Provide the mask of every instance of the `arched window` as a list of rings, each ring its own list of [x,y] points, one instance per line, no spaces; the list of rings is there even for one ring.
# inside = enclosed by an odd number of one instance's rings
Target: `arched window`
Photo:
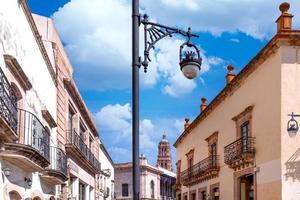
[[[9,199],[12,200],[21,200],[22,199],[19,193],[15,191],[11,191],[10,193],[9,191]]]
[[[150,184],[151,186],[151,198],[154,198],[156,196],[154,195],[155,189],[155,185],[153,179]]]

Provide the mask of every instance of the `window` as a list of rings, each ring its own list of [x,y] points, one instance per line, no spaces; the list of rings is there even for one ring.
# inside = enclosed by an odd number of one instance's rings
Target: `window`
[[[153,179],[150,184],[151,190],[151,198],[154,198],[155,197],[154,193],[155,189],[154,191],[155,185]]]
[[[128,184],[122,184],[122,196],[124,197],[128,197]]]
[[[181,200],[181,194],[178,194],[177,200]]]
[[[219,188],[217,187],[218,188],[214,188],[213,191],[213,200],[219,200]]]
[[[201,194],[201,199],[199,200],[206,200],[207,198],[207,196],[206,191],[202,191]]]
[[[248,141],[250,133],[249,125],[249,121],[245,122],[244,124],[242,124],[240,128],[242,141],[242,150],[243,152],[247,152],[248,148],[248,143],[249,143]]]
[[[210,153],[211,151],[212,161],[212,165],[214,168],[217,164],[217,143],[212,143],[214,144],[211,144],[210,149],[211,147]]]
[[[73,127],[73,119],[74,113],[69,106],[68,120],[68,130],[71,131],[72,131]]]
[[[180,180],[181,166],[181,160],[179,160],[178,162],[177,160],[176,166],[177,170],[176,171],[177,175],[176,182],[178,184],[180,184]]]
[[[80,136],[82,140],[86,139],[84,137],[85,129],[81,124],[80,127]]]
[[[93,145],[92,147],[93,143],[93,139],[91,135],[89,138],[89,148],[93,153]]]

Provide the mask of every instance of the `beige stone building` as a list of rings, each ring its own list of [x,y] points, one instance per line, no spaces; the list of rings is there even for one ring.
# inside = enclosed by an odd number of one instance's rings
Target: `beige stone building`
[[[68,166],[68,180],[65,185],[61,185],[61,189],[64,199],[92,200],[100,198],[100,188],[99,177],[102,172],[99,160],[100,141],[98,137],[98,132],[94,121],[85,103],[82,98],[76,85],[73,79],[73,69],[65,52],[62,44],[51,19],[43,16],[33,15],[47,52],[52,61],[52,65],[56,67],[57,71],[57,142],[66,153]]]
[[[218,200],[293,200],[300,199],[300,134],[290,135],[287,130],[287,123],[291,118],[288,114],[300,112],[300,30],[292,30],[292,15],[288,13],[289,4],[285,3],[280,6],[281,14],[277,20],[277,33],[236,76],[233,71],[233,66],[229,66],[224,89],[207,105],[204,97],[200,107],[201,113],[190,123],[187,118],[185,125],[185,129],[175,143],[177,164],[177,182],[176,187],[178,200],[201,200],[205,199]]]

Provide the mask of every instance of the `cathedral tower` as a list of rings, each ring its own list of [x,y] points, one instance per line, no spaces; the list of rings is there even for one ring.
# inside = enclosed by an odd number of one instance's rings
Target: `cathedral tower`
[[[173,171],[172,166],[172,158],[171,154],[170,145],[167,139],[166,140],[166,135],[163,135],[163,137],[158,146],[158,153],[157,162],[157,166],[164,168],[168,170]]]

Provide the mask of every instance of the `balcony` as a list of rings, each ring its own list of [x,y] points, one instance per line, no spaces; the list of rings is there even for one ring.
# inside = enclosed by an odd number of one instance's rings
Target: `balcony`
[[[68,180],[67,163],[67,158],[63,150],[59,148],[55,147],[50,147],[50,159],[51,163],[50,166],[46,169],[42,171],[41,177],[49,183],[54,185],[61,184]]]
[[[95,157],[91,151],[85,143],[83,139],[77,134],[75,130],[71,130],[73,131],[67,131],[67,137],[66,152],[75,158],[83,165],[87,167],[88,167],[89,170],[96,174],[101,172],[101,167],[99,161]]]
[[[219,170],[219,157],[217,156],[209,156],[209,157],[192,166],[192,167],[182,172],[181,173],[180,178],[181,176],[181,183],[185,186],[189,186],[197,183],[202,182],[206,180],[211,179],[218,176]]]
[[[2,159],[7,160],[12,163],[16,165],[26,169],[29,171],[39,171],[47,167],[50,163],[50,151],[49,146],[50,138],[50,134],[42,124],[38,118],[32,113],[22,109],[18,109],[18,125],[17,129],[19,134],[19,140],[16,142],[7,142],[3,144],[0,151],[0,155]]]
[[[224,161],[229,167],[234,169],[235,170],[241,168],[243,168],[252,164],[253,164],[254,160],[255,152],[255,138],[251,137],[241,137],[241,138],[228,145],[224,148]]]
[[[18,132],[17,134],[18,122],[17,101],[17,97],[3,72],[1,68],[0,69],[0,136],[1,140],[5,141],[6,142],[10,142],[14,141],[18,139]]]

